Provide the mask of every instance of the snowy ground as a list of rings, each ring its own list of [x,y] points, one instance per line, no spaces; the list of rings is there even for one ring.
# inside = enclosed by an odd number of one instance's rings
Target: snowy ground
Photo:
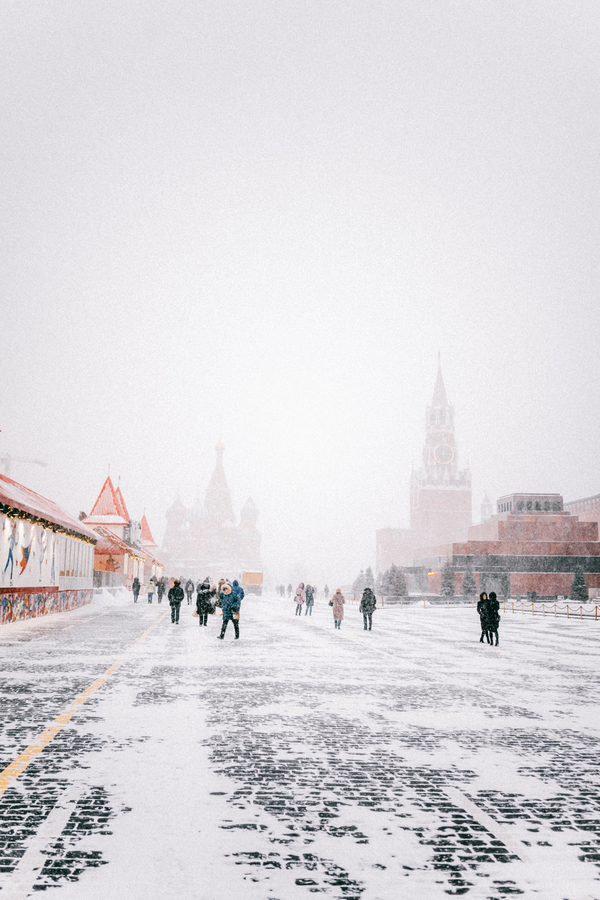
[[[549,900],[600,898],[599,667],[600,622],[503,615],[498,649],[479,643],[478,617],[472,609],[386,608],[375,612],[373,632],[365,633],[356,607],[348,606],[341,631],[334,631],[330,607],[320,603],[312,618],[294,616],[294,602],[272,597],[244,599],[240,642],[216,640],[220,618],[202,630],[185,605],[179,626],[171,625],[167,606],[136,604],[124,593],[117,599],[107,593],[82,610],[0,627],[0,772],[113,663],[122,662],[0,797],[0,897],[25,898],[48,886],[63,900],[118,900],[259,898],[284,900],[319,894],[336,899],[389,900],[467,895],[474,900],[517,894]]]

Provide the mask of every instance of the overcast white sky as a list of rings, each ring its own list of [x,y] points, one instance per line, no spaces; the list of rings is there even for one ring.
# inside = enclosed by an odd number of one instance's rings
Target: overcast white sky
[[[439,350],[449,399],[455,405],[459,462],[472,466],[475,522],[485,490],[492,500],[512,490],[561,492],[567,500],[600,492],[598,376],[600,173],[600,8],[594,0],[487,2],[409,0],[254,2],[250,0],[105,0],[98,2],[3,0],[0,10],[0,250],[1,330],[0,453],[45,459],[48,468],[15,462],[11,475],[74,512],[90,510],[110,466],[133,516],[146,514],[159,542],[178,487],[186,504],[206,488],[220,437],[236,511],[251,493],[260,510],[264,561],[277,578],[340,582],[374,561],[374,529],[407,524],[410,466],[419,462]]]

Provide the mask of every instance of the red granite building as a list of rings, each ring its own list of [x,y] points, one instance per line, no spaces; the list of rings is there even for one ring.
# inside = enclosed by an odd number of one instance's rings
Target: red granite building
[[[597,522],[583,522],[564,508],[562,495],[556,494],[530,494],[516,493],[499,498],[496,514],[482,524],[470,527],[467,541],[444,544],[434,548],[415,562],[437,573],[429,579],[431,592],[439,593],[441,586],[441,570],[448,559],[455,573],[455,590],[459,594],[467,565],[472,568],[480,589],[495,590],[500,594],[522,595],[534,593],[541,597],[568,596],[576,569],[581,566],[591,595],[595,596],[600,586],[600,545]]]

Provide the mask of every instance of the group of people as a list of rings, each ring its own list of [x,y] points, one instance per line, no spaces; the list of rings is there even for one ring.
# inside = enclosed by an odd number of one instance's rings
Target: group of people
[[[147,600],[151,605],[155,593],[157,596],[158,603],[161,603],[164,595],[167,589],[167,579],[163,577],[159,579],[152,575],[147,585]],[[134,602],[137,603],[142,586],[137,575],[133,580],[131,589],[134,597]]]
[[[302,615],[302,607],[305,606],[305,615],[311,615],[314,604],[314,597],[316,589],[310,585],[300,582],[295,593],[296,610],[295,615]],[[364,630],[372,630],[372,617],[376,607],[376,597],[371,587],[366,587],[363,592],[358,611],[363,614]],[[328,602],[332,610],[335,629],[340,629],[344,616],[345,599],[339,587]],[[329,592],[328,588],[325,595],[327,599]]]
[[[485,592],[481,593],[477,606],[477,610],[480,617],[481,631],[480,642],[484,642],[484,637],[490,645],[494,645],[494,635],[495,637],[495,646],[498,646],[499,640],[498,630],[500,622],[500,615],[499,611],[500,605],[496,594],[493,590],[489,595]]]
[[[197,615],[200,626],[207,626],[209,615],[214,614],[219,607],[223,615],[220,639],[224,638],[230,620],[234,623],[235,639],[239,639],[239,629],[240,607],[245,592],[237,580],[230,581],[221,578],[217,585],[211,583],[208,577],[195,586],[190,578],[183,589],[182,584],[183,579],[174,579],[172,586],[168,591],[168,601],[171,608],[171,624],[179,624],[181,606],[186,596],[188,605],[191,604],[194,590],[196,591],[196,609],[193,615]],[[157,593],[158,603],[161,603],[168,585],[166,578],[157,579],[153,576],[147,584],[148,603],[152,603],[154,593]],[[132,583],[133,601],[137,603],[142,586],[137,576]]]

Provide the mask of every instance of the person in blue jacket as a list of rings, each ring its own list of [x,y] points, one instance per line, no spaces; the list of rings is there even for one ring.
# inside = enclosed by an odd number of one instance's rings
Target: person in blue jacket
[[[229,582],[225,582],[222,586],[220,594],[221,606],[223,617],[223,621],[220,635],[218,636],[219,640],[224,638],[228,623],[231,619],[233,623],[235,634],[235,640],[239,639],[239,614],[241,602],[241,598],[239,592],[235,591]],[[238,585],[239,591],[244,591]]]

